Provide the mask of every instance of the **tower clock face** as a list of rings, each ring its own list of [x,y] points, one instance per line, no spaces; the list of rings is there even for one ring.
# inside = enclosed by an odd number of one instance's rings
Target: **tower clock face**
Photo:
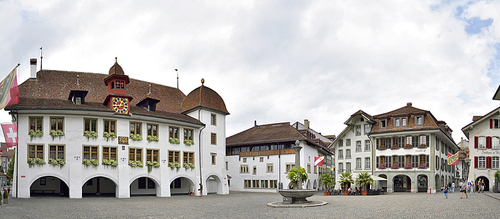
[[[129,108],[129,103],[127,98],[117,97],[113,97],[112,100],[112,107],[115,112],[119,114],[128,114]]]

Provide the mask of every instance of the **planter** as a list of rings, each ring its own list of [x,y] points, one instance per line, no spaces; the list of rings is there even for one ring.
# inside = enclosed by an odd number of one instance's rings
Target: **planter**
[[[324,194],[324,196],[326,196],[330,195],[330,193],[325,191]]]
[[[344,191],[344,195],[347,196],[348,194],[348,192],[346,191]]]
[[[307,202],[306,198],[309,197],[313,196],[316,192],[316,190],[311,189],[307,189],[305,190],[279,190],[279,193],[284,197],[289,198],[289,204],[302,203],[307,203]]]
[[[366,191],[362,191],[362,195],[365,196],[367,196],[368,192]]]

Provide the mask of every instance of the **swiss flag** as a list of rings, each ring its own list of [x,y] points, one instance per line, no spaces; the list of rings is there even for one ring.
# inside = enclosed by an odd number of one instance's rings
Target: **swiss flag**
[[[315,162],[315,165],[318,166],[322,166],[323,164],[324,157],[316,157],[314,158]]]
[[[17,126],[14,122],[13,124],[1,124],[6,144],[7,147],[11,147],[16,146],[18,141]]]

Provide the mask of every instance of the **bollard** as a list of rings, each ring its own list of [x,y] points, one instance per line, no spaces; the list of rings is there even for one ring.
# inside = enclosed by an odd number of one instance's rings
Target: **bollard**
[[[429,194],[432,194],[432,187],[429,187]]]

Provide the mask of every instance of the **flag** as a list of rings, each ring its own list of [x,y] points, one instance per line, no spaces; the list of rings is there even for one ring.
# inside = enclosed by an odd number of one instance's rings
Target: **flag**
[[[315,165],[318,166],[322,166],[323,164],[324,157],[316,157],[314,158],[315,162]]]
[[[7,148],[8,147],[12,147],[17,145],[18,140],[17,129],[17,125],[14,123],[10,124],[1,124]]]
[[[458,152],[455,154],[451,154],[448,152],[447,164],[450,165],[458,165],[459,158],[458,155],[459,153]]]
[[[17,65],[6,77],[0,84],[0,109],[2,109],[10,105],[16,104],[19,103],[19,91],[17,81]]]

